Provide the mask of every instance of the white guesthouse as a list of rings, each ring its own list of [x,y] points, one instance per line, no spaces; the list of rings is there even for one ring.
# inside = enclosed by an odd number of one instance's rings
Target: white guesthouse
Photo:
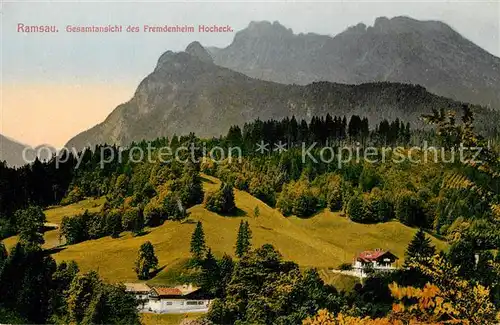
[[[359,277],[363,277],[367,276],[366,270],[371,269],[375,271],[388,272],[392,271],[396,269],[395,263],[399,258],[393,254],[389,251],[387,251],[380,249],[376,249],[371,251],[365,251],[358,254],[354,260],[352,268],[354,273]]]
[[[125,283],[126,290],[132,294],[134,294],[139,303],[139,308],[140,312],[161,313],[175,313],[198,312],[204,312],[208,311],[210,303],[210,299],[197,288],[190,285],[185,285],[174,287],[149,286],[143,283]]]

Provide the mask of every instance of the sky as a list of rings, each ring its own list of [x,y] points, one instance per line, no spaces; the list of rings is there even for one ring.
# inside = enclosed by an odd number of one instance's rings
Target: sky
[[[103,121],[116,106],[130,99],[140,81],[153,70],[160,55],[167,50],[180,51],[195,39],[205,46],[225,47],[230,44],[236,32],[246,27],[250,21],[278,21],[296,33],[305,32],[334,35],[361,21],[370,27],[378,16],[392,17],[403,15],[422,20],[441,20],[475,43],[496,56],[500,56],[500,1],[437,1],[430,2],[384,1],[290,2],[204,2],[79,1],[12,1],[0,0],[1,38],[0,133],[29,145],[50,144],[60,148],[73,136]],[[182,25],[230,25],[235,32],[217,33],[164,33],[125,32],[128,26],[156,25]],[[75,33],[66,31],[67,26],[109,25],[122,25],[122,33]],[[30,33],[19,29],[20,23],[25,26],[50,25],[58,29],[57,33]]]

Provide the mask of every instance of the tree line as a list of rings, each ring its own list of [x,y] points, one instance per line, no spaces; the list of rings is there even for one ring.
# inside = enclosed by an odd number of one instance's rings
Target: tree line
[[[42,324],[46,323],[59,324],[136,324],[140,324],[135,297],[126,292],[124,286],[119,284],[110,284],[103,281],[95,271],[81,273],[76,263],[72,261],[57,264],[48,251],[44,250],[41,246],[44,242],[43,233],[43,225],[45,221],[45,215],[39,207],[31,206],[17,211],[16,217],[20,225],[19,241],[7,252],[5,246],[0,241],[0,310],[0,319],[6,323],[20,324],[25,323]]]

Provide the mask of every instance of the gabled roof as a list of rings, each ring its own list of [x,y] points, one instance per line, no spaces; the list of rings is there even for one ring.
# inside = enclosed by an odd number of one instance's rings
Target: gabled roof
[[[398,259],[398,257],[393,254],[389,251],[387,251],[379,249],[374,249],[376,250],[370,250],[361,252],[358,256],[357,259],[366,262],[375,261],[379,259],[384,256],[393,257],[394,259]]]

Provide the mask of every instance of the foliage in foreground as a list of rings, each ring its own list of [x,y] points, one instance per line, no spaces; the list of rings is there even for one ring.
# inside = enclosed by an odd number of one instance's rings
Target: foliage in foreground
[[[322,307],[338,311],[341,305],[337,291],[333,287],[325,285],[315,270],[309,270],[302,274],[297,264],[283,260],[281,254],[270,245],[267,244],[245,255],[241,259],[234,267],[229,281],[223,291],[224,295],[214,300],[207,317],[216,324],[289,324],[298,323],[307,316],[313,314]]]
[[[392,296],[395,300],[391,311],[386,317],[380,318],[360,317],[341,313],[337,315],[333,314],[326,310],[319,311],[317,315],[304,320],[303,325],[326,325],[349,324],[384,325],[423,324],[496,324],[500,319],[500,313],[496,309],[490,298],[489,289],[479,284],[474,284],[461,278],[457,269],[450,264],[443,256],[435,255],[423,263],[410,262],[409,266],[417,269],[424,275],[430,278],[430,282],[422,288],[410,286],[402,286],[393,282],[389,287]]]

